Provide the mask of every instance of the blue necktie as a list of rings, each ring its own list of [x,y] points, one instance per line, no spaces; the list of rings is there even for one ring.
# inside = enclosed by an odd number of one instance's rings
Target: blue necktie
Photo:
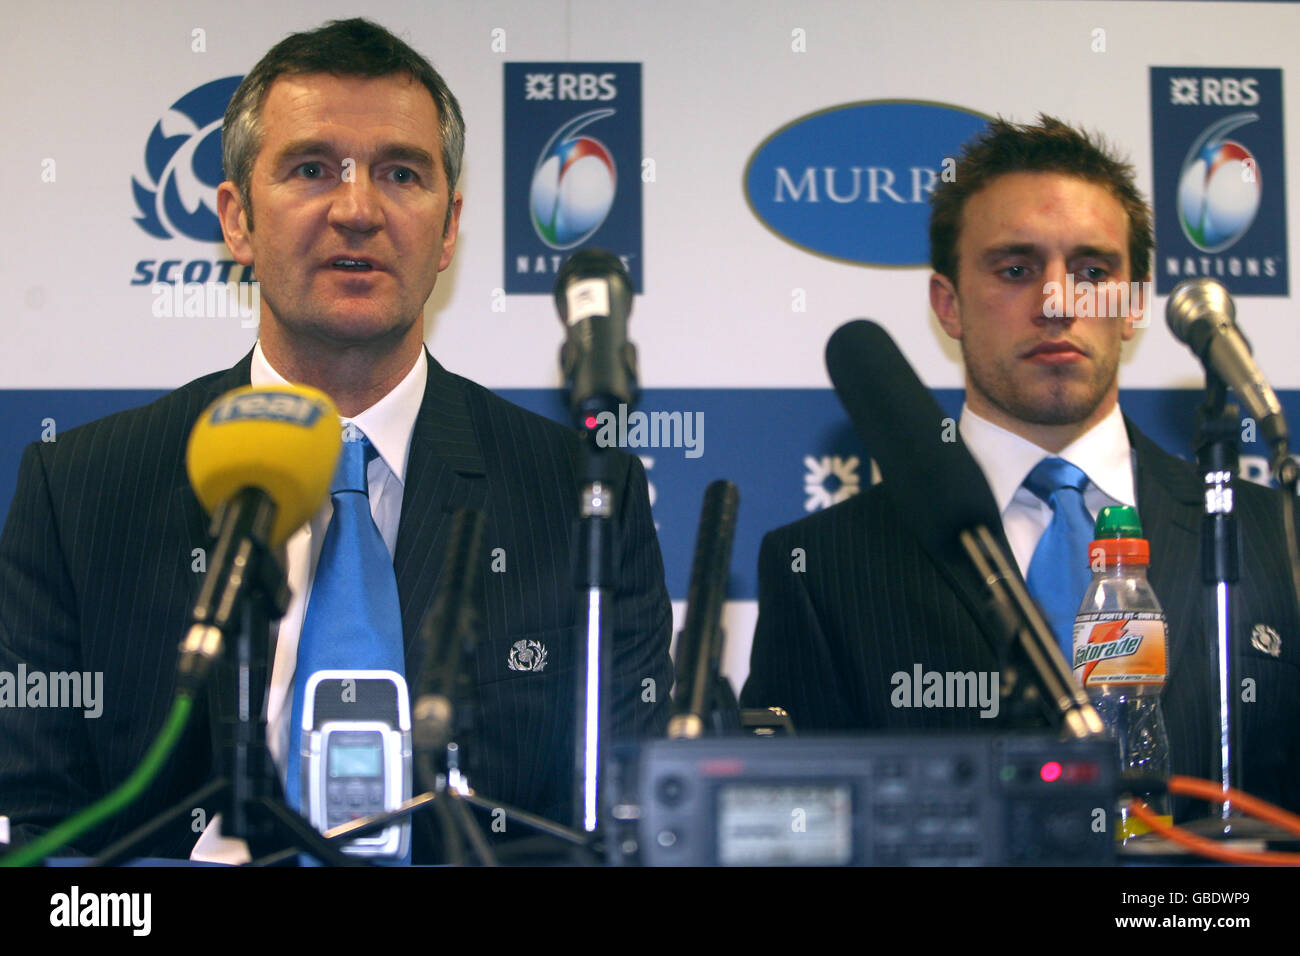
[[[366,465],[377,455],[368,439],[353,426],[348,425],[331,490],[333,514],[324,539],[298,645],[286,779],[286,802],[295,809],[304,809],[301,791],[302,716],[308,678],[322,669],[389,670],[405,675],[400,605],[392,559],[370,512]]]
[[[1073,662],[1073,625],[1085,592],[1091,580],[1088,548],[1094,536],[1094,524],[1084,502],[1083,492],[1090,480],[1081,469],[1061,458],[1048,458],[1040,462],[1023,482],[1024,486],[1052,507],[1052,519],[1034,551],[1026,577],[1028,591],[1040,605],[1069,665]]]

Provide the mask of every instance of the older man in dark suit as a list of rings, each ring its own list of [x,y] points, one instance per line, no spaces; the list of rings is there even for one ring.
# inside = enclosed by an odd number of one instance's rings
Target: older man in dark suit
[[[17,843],[51,826],[120,783],[137,764],[164,721],[176,683],[176,651],[199,581],[193,556],[208,544],[206,522],[184,472],[185,441],[200,412],[219,395],[239,385],[309,384],[328,393],[367,446],[361,467],[373,525],[367,532],[386,562],[394,638],[411,682],[420,663],[417,629],[431,600],[455,509],[476,508],[485,512],[483,583],[484,631],[477,659],[476,790],[569,823],[575,728],[573,678],[582,635],[574,572],[580,447],[577,433],[519,408],[443,368],[423,347],[423,307],[455,250],[462,200],[456,189],[465,129],[456,100],[427,61],[378,25],[354,19],[289,37],[273,48],[244,80],[231,101],[222,133],[227,180],[218,189],[218,208],[227,244],[238,262],[255,265],[263,302],[258,344],[236,367],[198,380],[141,409],[111,416],[27,449],[0,549],[0,670],[103,672],[102,716],[93,720],[69,709],[0,709],[0,815],[10,815]],[[671,614],[643,469],[637,459],[617,452],[611,470],[616,512],[615,594],[610,613],[613,736],[660,733],[672,681],[668,648]],[[283,780],[292,758],[300,640],[311,628],[330,535],[330,502],[286,543],[286,571],[294,596],[274,643],[268,702],[268,746]],[[100,848],[200,785],[213,769],[205,718],[196,720],[146,797],[78,842],[81,851]],[[197,837],[188,816],[139,850],[151,855],[188,856]],[[220,857],[227,850],[210,831],[195,855]]]
[[[1088,578],[1086,536],[1075,568],[1049,561],[1047,544],[1069,520],[1086,532],[1104,505],[1136,506],[1151,546],[1150,579],[1168,617],[1168,677],[1163,700],[1175,773],[1215,777],[1216,707],[1199,581],[1200,481],[1193,467],[1155,447],[1119,410],[1117,373],[1120,351],[1142,313],[1142,296],[1115,294],[1148,277],[1152,241],[1149,211],[1134,186],[1132,170],[1090,138],[1046,116],[1036,127],[997,122],[965,149],[954,180],[935,189],[931,222],[931,303],[944,331],[961,343],[968,387],[958,430],[986,477],[1002,515],[1002,536],[1064,645]],[[895,693],[897,673],[996,671],[1002,663],[977,626],[981,597],[968,572],[927,551],[892,500],[887,481],[839,505],[767,534],[760,555],[760,610],[743,704],[785,706],[800,730],[985,728],[999,721],[976,707],[908,708]],[[1240,586],[1233,607],[1236,642],[1252,692],[1241,708],[1247,790],[1300,809],[1300,616],[1288,577],[1278,493],[1242,482],[1236,487],[1243,546]],[[1108,309],[1059,309],[1062,289],[1106,289]],[[1048,473],[1063,477],[1050,488],[1041,478]],[[1186,802],[1174,808],[1180,816],[1193,811]],[[790,558],[800,547],[807,564]]]

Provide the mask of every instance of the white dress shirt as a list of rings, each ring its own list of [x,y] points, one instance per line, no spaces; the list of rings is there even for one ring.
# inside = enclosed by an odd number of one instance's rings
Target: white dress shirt
[[[1023,482],[1038,463],[1046,458],[1059,457],[1083,470],[1090,480],[1083,494],[1085,505],[1094,521],[1102,507],[1113,505],[1136,506],[1134,471],[1130,444],[1118,403],[1108,416],[1056,455],[985,419],[963,406],[959,427],[962,439],[985,474],[1002,517],[1004,531],[1022,575],[1026,576],[1036,545],[1052,519],[1051,506],[1025,487]]]
[[[408,374],[381,400],[344,423],[351,422],[365,434],[378,454],[366,468],[371,512],[391,557],[395,552],[410,442],[426,387],[428,368],[424,349]],[[268,696],[267,744],[283,785],[286,769],[298,643],[323,542],[332,514],[332,503],[328,496],[318,512],[286,541],[283,559],[292,601],[280,622]],[[240,863],[251,859],[244,841],[221,837],[218,814],[203,832],[191,853],[191,859],[217,862]],[[291,384],[268,363],[259,343],[255,346],[250,373],[252,386],[269,386]]]

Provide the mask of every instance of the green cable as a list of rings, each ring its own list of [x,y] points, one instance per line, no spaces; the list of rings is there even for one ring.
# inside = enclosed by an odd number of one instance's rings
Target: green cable
[[[188,721],[193,705],[193,698],[183,693],[178,695],[164,726],[141,762],[128,779],[100,800],[59,824],[32,842],[19,848],[0,858],[0,866],[18,867],[31,865],[40,861],[75,838],[122,810],[137,799],[157,774],[178,741]]]

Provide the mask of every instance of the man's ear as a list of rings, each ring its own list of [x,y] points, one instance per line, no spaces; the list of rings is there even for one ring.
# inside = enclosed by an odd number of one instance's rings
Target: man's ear
[[[949,278],[939,273],[933,273],[930,278],[929,287],[930,303],[943,330],[952,338],[958,340],[962,339],[962,328],[960,314],[960,307],[955,286]]]
[[[252,265],[253,257],[245,207],[237,186],[231,181],[225,181],[219,185],[217,193],[218,216],[226,244],[235,260],[242,265]]]
[[[438,267],[439,272],[443,271],[450,265],[455,251],[458,235],[460,215],[463,201],[462,193],[454,192],[451,197],[448,209],[442,244],[442,251]]]

